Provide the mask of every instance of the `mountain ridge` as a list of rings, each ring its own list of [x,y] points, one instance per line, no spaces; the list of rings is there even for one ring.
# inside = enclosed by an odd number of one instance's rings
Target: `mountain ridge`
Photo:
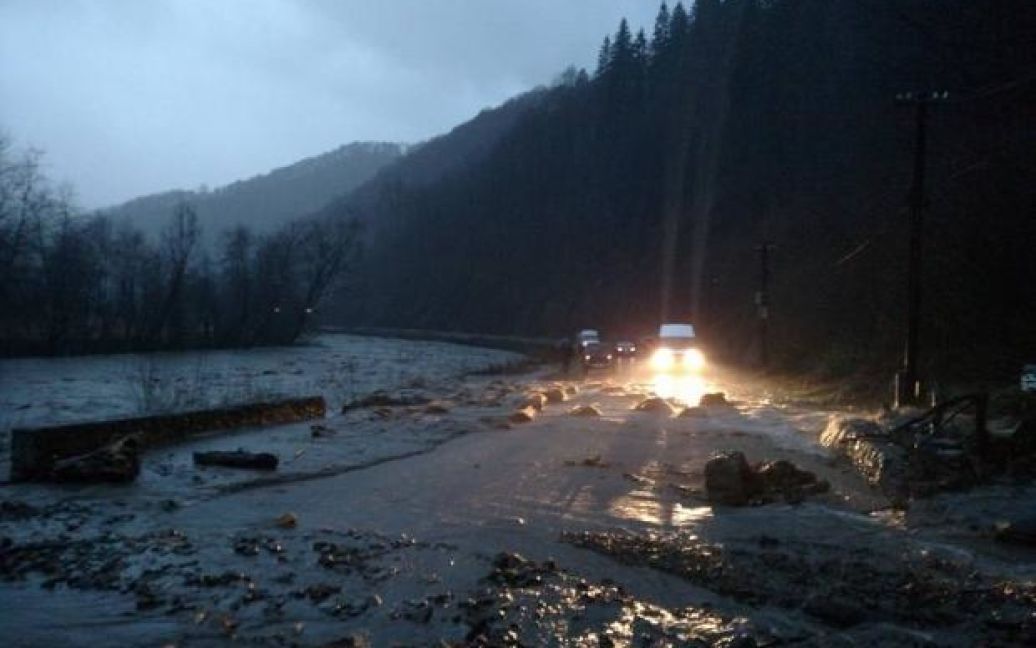
[[[208,190],[175,189],[141,196],[98,211],[120,221],[124,221],[152,236],[159,234],[178,203],[187,202],[197,211],[199,222],[208,237],[243,224],[260,233],[266,233],[294,219],[309,215],[366,182],[385,166],[405,155],[411,148],[409,144],[369,141],[361,141],[342,145],[327,152],[307,157],[269,171]]]

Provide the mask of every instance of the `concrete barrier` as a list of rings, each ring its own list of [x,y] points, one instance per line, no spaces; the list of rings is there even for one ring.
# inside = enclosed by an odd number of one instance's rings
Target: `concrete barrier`
[[[14,429],[11,433],[11,481],[23,481],[46,478],[56,460],[87,453],[127,435],[137,435],[141,449],[182,441],[206,432],[243,427],[290,423],[323,417],[326,412],[326,403],[322,397],[317,396],[163,415],[32,428]]]

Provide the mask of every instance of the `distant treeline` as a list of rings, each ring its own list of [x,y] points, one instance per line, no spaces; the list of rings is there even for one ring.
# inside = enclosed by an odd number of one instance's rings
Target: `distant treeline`
[[[927,207],[924,250],[923,363],[937,375],[1008,374],[1036,356],[1036,5],[1023,0],[700,0],[691,7],[663,5],[649,33],[631,30],[625,20],[604,42],[596,71],[569,70],[478,160],[426,185],[382,182],[366,189],[364,203],[342,204],[342,214],[358,209],[370,225],[372,244],[362,265],[363,299],[336,304],[338,320],[346,323],[507,334],[561,336],[588,325],[620,338],[649,332],[665,319],[691,319],[716,353],[748,364],[758,359],[760,245],[771,243],[770,335],[773,363],[790,369],[852,371],[865,366],[893,369],[901,353],[904,335],[906,231],[915,129],[915,106],[896,104],[897,93],[947,91],[949,100],[929,106]]]
[[[354,220],[310,218],[291,222],[271,234],[255,236],[244,226],[224,232],[216,250],[203,245],[195,211],[186,201],[174,206],[157,244],[124,220],[117,224],[105,216],[79,215],[66,197],[53,189],[39,170],[39,153],[15,154],[8,140],[0,138],[0,354],[51,354],[148,349],[281,344],[295,341],[315,318],[325,298],[340,285],[340,279],[355,259],[360,239]]]

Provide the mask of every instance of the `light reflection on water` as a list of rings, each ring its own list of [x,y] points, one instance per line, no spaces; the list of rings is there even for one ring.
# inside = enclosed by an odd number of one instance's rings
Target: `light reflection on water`
[[[701,375],[668,374],[657,374],[652,377],[651,388],[661,398],[674,399],[688,406],[697,406],[702,396],[709,391],[709,385]]]
[[[687,526],[707,520],[712,517],[712,510],[710,506],[687,507],[677,502],[668,502],[660,501],[655,494],[645,491],[634,491],[612,501],[609,507],[609,512],[619,518],[660,525],[679,526]]]

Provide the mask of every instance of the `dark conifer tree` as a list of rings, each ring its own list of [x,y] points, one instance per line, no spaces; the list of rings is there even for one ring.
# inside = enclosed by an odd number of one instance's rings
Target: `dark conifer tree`
[[[637,33],[632,45],[633,58],[639,67],[643,67],[647,62],[649,54],[649,49],[648,44],[644,30],[640,29]]]
[[[599,77],[604,75],[611,66],[612,54],[611,36],[605,36],[601,47],[599,51],[596,71],[595,76]]]
[[[669,39],[669,33],[671,18],[667,5],[664,1],[660,7],[656,17],[651,44],[651,54],[656,57],[667,47]]]

